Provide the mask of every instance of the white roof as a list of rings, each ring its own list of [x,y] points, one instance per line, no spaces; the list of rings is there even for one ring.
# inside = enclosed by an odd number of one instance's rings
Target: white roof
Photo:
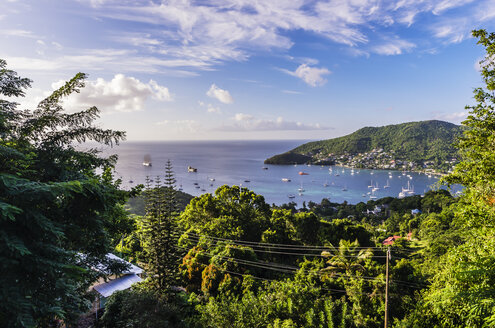
[[[135,274],[129,274],[121,277],[99,285],[93,287],[98,293],[104,297],[108,297],[117,291],[124,290],[129,288],[135,283],[142,281],[140,277]]]
[[[106,256],[107,258],[125,263],[129,265],[129,269],[123,272],[123,274],[131,274],[129,273],[135,274],[139,274],[143,273],[143,269],[131,263],[126,261],[119,257],[111,253],[108,253]]]

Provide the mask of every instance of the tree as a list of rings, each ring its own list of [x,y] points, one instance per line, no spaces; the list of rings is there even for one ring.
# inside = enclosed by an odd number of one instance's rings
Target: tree
[[[155,186],[151,188],[148,178],[147,187],[145,192],[146,208],[146,213],[144,219],[144,249],[146,253],[148,265],[148,269],[151,279],[152,287],[163,294],[169,293],[171,287],[176,285],[178,279],[179,261],[181,253],[177,247],[177,227],[176,218],[178,214],[176,201],[175,180],[171,162],[168,160],[165,169],[165,185],[161,186],[161,181],[158,176],[155,180]]]
[[[482,76],[485,86],[474,89],[474,98],[478,104],[466,107],[470,114],[463,123],[467,128],[458,144],[461,156],[461,160],[452,173],[443,180],[450,184],[461,183],[465,188],[459,202],[450,206],[454,215],[453,226],[458,230],[456,238],[461,240],[455,244],[451,242],[444,255],[436,259],[431,287],[423,294],[424,300],[414,314],[422,317],[443,327],[486,327],[495,325],[495,291],[493,287],[495,283],[495,250],[494,246],[495,224],[495,102],[495,33],[488,33],[484,30],[473,31],[473,36],[478,38],[478,43],[485,47],[486,55],[480,63]],[[433,224],[442,223],[441,217],[428,223]],[[412,314],[408,324],[416,319]]]
[[[242,188],[238,186],[229,186],[225,185],[220,187],[216,190],[214,195],[208,193],[200,196],[192,200],[180,217],[180,227],[184,230],[188,230],[214,237],[243,240],[248,241],[260,241],[262,234],[269,225],[271,213],[269,205],[265,203],[264,197],[256,194],[246,188]]]
[[[135,328],[175,327],[179,328],[184,327],[192,327],[192,325],[188,325],[186,321],[188,316],[192,314],[192,310],[185,300],[178,297],[174,299],[174,302],[168,302],[156,292],[144,289],[135,289],[131,290],[118,291],[111,296],[106,304],[105,312],[101,319],[102,326],[105,328],[118,328],[122,327]]]
[[[100,113],[96,107],[70,114],[65,112],[60,102],[65,97],[83,87],[86,75],[79,73],[72,79],[41,102],[34,111],[21,111],[17,109],[18,104],[7,99],[0,99],[0,312],[0,326],[11,327],[47,326],[55,320],[71,321],[89,305],[87,294],[88,287],[99,273],[92,270],[98,263],[103,271],[112,270],[111,264],[105,257],[110,245],[108,234],[112,232],[112,211],[125,202],[127,193],[119,190],[118,183],[113,182],[110,171],[117,157],[99,158],[96,148],[85,151],[77,150],[74,145],[87,140],[93,140],[106,145],[117,143],[126,136],[123,132],[99,129],[93,123]],[[0,95],[8,97],[22,97],[32,81],[17,76],[16,72],[7,69],[5,60],[0,60]],[[96,169],[100,169],[105,173],[97,174]]]

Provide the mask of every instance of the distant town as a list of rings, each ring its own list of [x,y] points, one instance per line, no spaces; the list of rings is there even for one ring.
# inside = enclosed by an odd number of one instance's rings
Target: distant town
[[[353,154],[351,153],[337,154],[332,153],[326,154],[322,152],[314,154],[308,154],[306,155],[311,156],[316,164],[327,164],[331,163],[345,167],[374,169],[385,169],[400,170],[415,171],[433,174],[443,174],[451,172],[453,168],[458,162],[458,158],[451,158],[440,163],[433,161],[412,161],[397,159],[394,151],[387,152],[381,148],[379,149],[374,149],[368,152]]]

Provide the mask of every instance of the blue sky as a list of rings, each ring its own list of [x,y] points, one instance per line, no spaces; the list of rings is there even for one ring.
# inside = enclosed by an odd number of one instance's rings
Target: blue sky
[[[476,65],[483,55],[483,50],[470,35],[471,30],[479,28],[495,31],[495,0],[406,0],[392,1],[370,0],[272,0],[268,1],[238,0],[159,1],[93,0],[37,1],[5,0],[0,3],[0,58],[7,59],[8,67],[35,81],[22,106],[31,108],[64,81],[81,71],[90,75],[82,93],[65,100],[66,109],[73,111],[97,104],[102,113],[99,124],[103,127],[128,131],[128,140],[269,139],[321,139],[344,135],[364,126],[378,126],[417,120],[440,119],[458,123],[465,117],[464,105],[473,104],[472,89],[482,85]]]

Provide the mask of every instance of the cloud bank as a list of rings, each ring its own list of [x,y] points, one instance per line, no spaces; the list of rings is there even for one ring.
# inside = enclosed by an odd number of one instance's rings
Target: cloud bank
[[[318,123],[314,124],[306,124],[299,122],[291,121],[287,121],[281,117],[274,119],[260,119],[248,114],[238,113],[231,119],[233,123],[221,126],[218,130],[225,131],[239,132],[244,131],[273,131],[277,130],[279,131],[302,130],[326,130],[331,128],[323,126]]]
[[[97,106],[101,111],[111,111],[126,112],[139,111],[143,110],[147,100],[152,99],[159,101],[172,101],[173,99],[168,88],[160,85],[156,81],[150,80],[147,84],[133,77],[129,77],[122,74],[117,74],[109,81],[99,78],[95,81],[90,81],[86,82],[86,86],[82,88],[80,93],[75,93],[64,99],[64,104],[68,110],[75,111],[93,106]],[[52,84],[53,89],[60,87],[66,81],[60,81]]]

